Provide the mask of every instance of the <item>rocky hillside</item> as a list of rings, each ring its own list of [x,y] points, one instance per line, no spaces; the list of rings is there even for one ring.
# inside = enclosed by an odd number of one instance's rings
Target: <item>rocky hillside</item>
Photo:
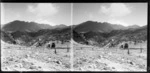
[[[2,40],[7,42],[10,43],[14,42],[15,40],[16,44],[24,45],[29,46],[30,46],[34,44],[39,42],[43,44],[44,44],[50,41],[54,40],[65,41],[69,41],[71,38],[71,28],[69,27],[66,28],[57,30],[58,29],[43,29],[36,32],[28,32],[18,31],[10,33],[6,32],[7,31],[2,31]]]
[[[114,39],[116,42],[117,43],[120,41],[133,41],[138,40],[136,41],[140,40],[144,40],[143,41],[147,40],[147,26],[142,26],[144,27],[136,28],[135,28],[131,30],[131,27],[130,29],[122,30],[113,30],[109,32],[104,32],[106,33],[102,32],[97,32],[91,31],[84,33],[83,32],[82,35],[84,35],[80,37],[80,41],[82,38],[86,38],[84,39],[89,42],[90,41],[96,42],[95,43],[95,44],[99,43],[100,44],[104,43],[106,41],[110,41],[108,40]],[[80,33],[80,34],[75,34],[77,35],[75,36],[79,35],[78,36],[81,34],[80,32],[76,32],[76,33]],[[78,37],[72,37],[75,39]],[[77,40],[74,41],[79,42]]]
[[[105,23],[89,21],[81,23],[81,24],[74,26],[73,25],[73,30],[72,32],[71,26],[66,26],[62,24],[63,25],[58,25],[54,27],[56,29],[47,29],[41,26],[38,26],[40,25],[33,22],[16,21],[8,23],[4,26],[3,27],[1,31],[2,39],[4,41],[9,43],[13,43],[23,45],[30,46],[36,43],[40,43],[43,45],[50,41],[58,40],[59,41],[69,41],[71,38],[72,37],[76,42],[84,44],[95,44],[99,45],[100,44],[104,44],[104,43],[109,41],[113,39],[117,43],[120,41],[128,41],[143,40],[147,40],[147,26],[140,27],[136,26],[133,28],[121,30],[121,28],[124,28],[124,26],[118,25],[111,25],[110,23],[104,22]],[[113,27],[118,27],[120,28],[115,28]]]

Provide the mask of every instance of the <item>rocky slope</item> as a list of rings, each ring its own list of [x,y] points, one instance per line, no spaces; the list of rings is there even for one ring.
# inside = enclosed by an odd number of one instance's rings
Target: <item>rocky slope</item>
[[[10,43],[17,42],[14,44],[17,44],[29,46],[33,45],[35,43],[39,42],[43,44],[47,43],[46,42],[54,40],[55,42],[55,40],[64,41],[69,41],[71,38],[71,27],[65,27],[67,28],[59,29],[43,29],[36,32],[32,32],[20,31],[13,32],[9,33],[11,32],[2,31],[2,40],[6,42]]]
[[[59,43],[57,43],[57,54],[54,53],[54,49],[50,49],[43,46],[44,47],[38,47],[38,48],[34,46],[30,47],[23,46],[10,44],[4,42],[2,43],[1,44],[1,70],[4,71],[68,71],[72,70],[70,68],[70,51],[69,53],[66,49],[70,43],[64,43],[63,45]],[[60,46],[63,47],[64,45],[64,49],[60,48]]]
[[[77,38],[81,40],[84,39],[88,42],[92,41],[93,42],[96,44],[100,44],[98,45],[105,43],[105,41],[110,41],[108,40],[115,39],[113,40],[117,43],[123,41],[142,41],[140,40],[144,41],[147,40],[147,26],[144,26],[139,28],[134,29],[136,28],[132,29],[120,30],[113,30],[109,32],[98,32],[90,31],[85,33],[75,32],[79,34],[75,34],[73,38],[76,39],[77,37],[75,36],[80,36],[80,38]],[[74,41],[78,42],[80,41],[76,40]]]

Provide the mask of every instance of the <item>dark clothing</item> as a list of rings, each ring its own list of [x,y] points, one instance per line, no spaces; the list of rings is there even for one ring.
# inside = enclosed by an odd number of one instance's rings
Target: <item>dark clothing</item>
[[[128,49],[128,44],[126,43],[125,42],[124,49]]]
[[[51,47],[49,43],[47,47],[48,48],[50,48]]]
[[[121,45],[121,48],[123,48],[123,45]]]
[[[51,48],[55,48],[55,43],[52,43],[52,44]]]

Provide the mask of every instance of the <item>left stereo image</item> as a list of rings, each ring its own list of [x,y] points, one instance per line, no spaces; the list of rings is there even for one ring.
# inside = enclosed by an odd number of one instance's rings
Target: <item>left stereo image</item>
[[[71,3],[1,3],[2,14],[1,29],[1,70],[4,71],[70,71],[71,69],[71,63],[70,59],[71,51],[70,45],[71,35]]]

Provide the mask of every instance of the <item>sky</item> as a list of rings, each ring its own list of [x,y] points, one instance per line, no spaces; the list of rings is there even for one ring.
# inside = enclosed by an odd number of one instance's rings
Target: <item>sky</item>
[[[71,4],[69,3],[3,3],[1,4],[2,10],[1,9],[2,13],[1,15],[2,19],[1,23],[4,24],[8,23],[15,20],[19,20],[31,22],[32,21],[39,23],[49,24],[53,26],[61,24],[70,25],[71,21]]]
[[[108,22],[114,24],[118,24],[126,26],[137,25],[141,26],[146,25],[147,25],[147,3],[73,3],[73,7],[71,7],[71,3],[1,3],[1,24],[5,24],[15,20],[32,21],[39,23],[41,23],[48,24],[53,26],[61,24],[70,25],[71,25],[71,18],[72,16],[73,25],[79,24],[86,21],[90,20],[100,22]],[[74,11],[71,11],[72,10]]]
[[[141,26],[146,25],[147,25],[147,3],[74,3],[73,6],[73,23],[74,25],[79,24],[86,21],[90,20],[100,22],[108,22],[114,24],[118,24],[126,26],[137,25]]]

